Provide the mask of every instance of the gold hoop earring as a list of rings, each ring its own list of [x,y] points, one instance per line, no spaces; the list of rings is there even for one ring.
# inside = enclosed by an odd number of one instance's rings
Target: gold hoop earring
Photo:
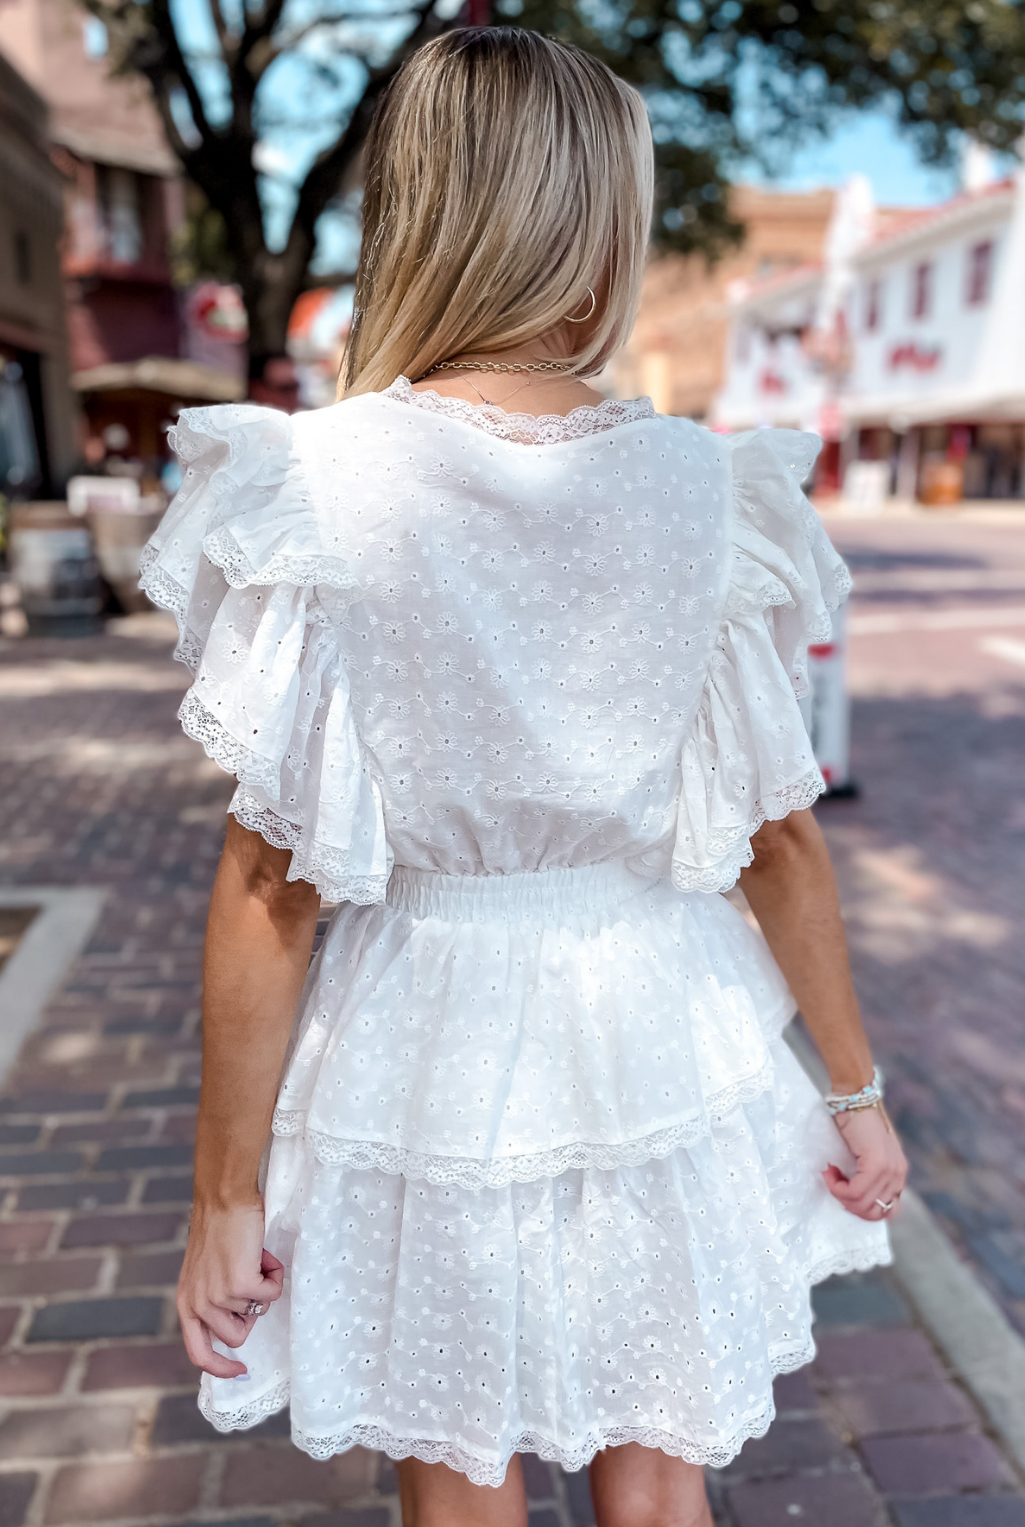
[[[596,297],[594,292],[589,285],[586,289],[590,295],[591,301],[591,305],[588,313],[579,318],[567,317],[566,321],[576,324],[582,323],[588,321],[594,314],[596,310]]]

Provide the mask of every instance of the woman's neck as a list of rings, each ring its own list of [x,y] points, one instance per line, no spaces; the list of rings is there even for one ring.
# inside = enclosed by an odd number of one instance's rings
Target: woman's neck
[[[429,390],[477,405],[490,404],[506,411],[533,415],[565,415],[581,405],[597,406],[603,396],[578,378],[558,372],[460,370],[433,370],[412,384],[416,391]],[[568,352],[555,344],[539,341],[494,352],[468,351],[451,359],[467,364],[479,359],[490,366],[495,364],[525,366],[561,361]]]

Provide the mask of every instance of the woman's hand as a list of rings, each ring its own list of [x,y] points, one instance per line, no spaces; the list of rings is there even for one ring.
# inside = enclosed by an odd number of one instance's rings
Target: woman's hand
[[[261,1204],[213,1211],[195,1210],[178,1290],[177,1302],[187,1353],[194,1364],[217,1378],[235,1378],[248,1372],[244,1363],[221,1356],[212,1347],[213,1336],[232,1348],[243,1344],[258,1316],[244,1314],[251,1300],[266,1307],[282,1295],[283,1265],[263,1247],[264,1217]]]
[[[828,1189],[848,1211],[865,1220],[890,1219],[898,1212],[900,1195],[905,1186],[908,1166],[898,1138],[883,1107],[842,1112],[834,1116],[834,1120],[857,1163],[855,1174],[848,1179],[835,1165],[830,1165],[823,1174]],[[887,1212],[879,1203],[895,1205]]]

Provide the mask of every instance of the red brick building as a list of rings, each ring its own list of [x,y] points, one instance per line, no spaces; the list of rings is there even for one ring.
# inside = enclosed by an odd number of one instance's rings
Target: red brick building
[[[182,301],[172,281],[170,250],[184,216],[180,173],[143,79],[111,77],[104,27],[72,0],[0,0],[0,49],[49,105],[53,156],[66,184],[62,254],[72,378],[86,422],[80,449],[91,435],[95,448],[107,433],[107,448],[142,461],[147,472],[155,470],[166,453],[163,428],[182,404],[227,400],[240,394],[237,380],[200,365],[182,362]]]
[[[63,181],[50,156],[46,103],[15,69],[0,56],[0,493],[9,498],[48,496],[70,471],[75,453],[72,398],[69,388],[63,288],[58,251],[63,219]]]

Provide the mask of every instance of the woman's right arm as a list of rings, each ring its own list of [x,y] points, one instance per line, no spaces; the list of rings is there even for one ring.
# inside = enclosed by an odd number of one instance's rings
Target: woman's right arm
[[[229,815],[226,839],[211,898],[204,958],[202,1083],[197,1135],[194,1208],[177,1303],[190,1360],[216,1377],[230,1378],[246,1373],[245,1365],[213,1351],[213,1336],[233,1348],[242,1344],[256,1317],[242,1313],[251,1299],[266,1306],[282,1293],[282,1265],[263,1248],[264,1213],[257,1177],[272,1118],[281,1069],[310,956],[319,908],[319,894],[308,882],[287,882],[290,852],[272,847]]]

